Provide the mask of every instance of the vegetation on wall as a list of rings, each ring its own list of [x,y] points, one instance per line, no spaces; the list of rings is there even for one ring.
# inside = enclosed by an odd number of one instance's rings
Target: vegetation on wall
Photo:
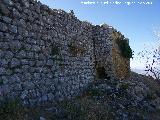
[[[60,51],[59,46],[53,45],[52,48],[51,52],[53,56],[54,55],[59,55],[60,53]]]
[[[133,52],[129,45],[129,44],[126,38],[122,37],[123,38],[118,38],[116,39],[116,43],[117,43],[120,50],[120,52],[122,56],[122,57],[127,58],[132,58],[133,56]]]
[[[77,45],[74,43],[72,43],[68,45],[69,51],[73,56],[82,55],[84,54],[86,50],[84,48]]]

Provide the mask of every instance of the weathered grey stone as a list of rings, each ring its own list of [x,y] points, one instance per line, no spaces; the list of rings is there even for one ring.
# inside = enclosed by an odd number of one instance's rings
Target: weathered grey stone
[[[26,52],[22,50],[23,51],[21,51],[17,54],[17,58],[18,58],[22,59],[27,57],[26,54]]]
[[[56,71],[56,67],[54,66],[52,66],[51,69],[52,72],[55,72]]]
[[[16,91],[21,91],[22,89],[22,88],[21,84],[15,84],[14,89]]]
[[[47,95],[49,100],[52,101],[50,100],[54,100],[54,95],[51,93],[50,93]]]
[[[0,50],[0,58],[2,59],[4,56],[4,51]]]
[[[29,61],[29,66],[31,66],[31,67],[35,65],[36,62],[34,61]]]
[[[9,83],[14,83],[18,82],[18,84],[21,80],[19,75],[17,74],[12,75],[9,79]]]
[[[3,67],[8,67],[9,60],[4,59],[0,59],[0,66]]]
[[[7,28],[8,29],[6,24],[1,22],[0,23],[0,29],[1,27],[0,31],[5,32],[7,32]]]
[[[0,95],[2,90],[3,95],[5,96],[10,92],[11,88],[9,88],[9,85],[3,85],[0,89]]]
[[[45,44],[46,43],[42,40],[40,40],[39,45],[44,46]]]
[[[54,74],[52,73],[48,73],[47,76],[49,78],[54,78]]]
[[[26,0],[21,0],[22,4],[27,8],[29,7],[29,2]]]
[[[23,41],[23,37],[21,35],[17,35],[16,37],[15,35],[15,39],[21,41]]]
[[[55,91],[55,87],[54,84],[50,84],[50,87],[53,93]]]
[[[34,59],[34,53],[33,52],[29,52],[28,54],[27,52],[27,57],[31,59]]]
[[[40,7],[39,3],[36,3],[35,6],[37,9],[34,10],[39,14],[40,14]]]
[[[41,116],[39,120],[46,120],[46,118],[42,117]]]
[[[57,101],[62,100],[62,95],[60,91],[57,91],[55,95],[55,100],[59,100]]]
[[[47,61],[36,61],[36,65],[37,67],[44,66],[46,62]]]
[[[35,21],[34,20],[34,16],[33,18],[32,14],[29,14],[28,20],[31,22]],[[33,35],[32,37],[34,37]]]
[[[30,68],[29,72],[32,73],[36,72],[36,68],[34,67],[30,67]]]
[[[55,64],[54,63],[53,60],[49,59],[48,61],[47,59],[47,65],[51,66]]]
[[[25,28],[23,35],[24,37],[28,37],[29,33]]]
[[[4,37],[3,32],[0,32],[0,37],[3,38]],[[0,39],[1,42],[3,40],[1,39]]]
[[[22,65],[28,65],[29,63],[30,62],[26,59],[22,59],[21,62]]]
[[[2,67],[0,67],[0,75],[2,75],[6,73],[6,69]]]
[[[27,80],[31,80],[32,78],[32,77],[31,73],[24,73],[24,77],[26,78],[23,79]]]
[[[13,52],[16,51],[20,50],[22,46],[20,42],[16,40],[15,41],[11,41],[10,44],[10,48]]]
[[[1,76],[1,80],[3,81],[3,84],[8,84],[9,79],[8,76]]]
[[[34,77],[35,79],[39,79],[40,81],[41,77],[40,73],[34,73]]]
[[[36,98],[37,97],[36,90],[32,89],[34,90],[29,90],[29,98]]]
[[[30,44],[25,44],[24,48],[25,46],[25,50],[30,51],[32,47]]]
[[[12,34],[6,33],[2,33],[4,34],[3,39],[7,42],[9,42],[13,40],[14,39],[14,35]]]
[[[40,53],[39,56],[40,61],[41,60],[45,60],[46,58],[46,56],[45,55]]]
[[[11,60],[10,67],[12,68],[20,66],[20,61],[18,59],[14,58]]]
[[[38,52],[42,49],[37,45],[33,45],[32,48],[33,51]]]
[[[9,31],[13,33],[17,33],[17,27],[13,25],[10,25],[9,27]]]
[[[12,20],[12,19],[6,16],[3,16],[2,18],[4,22],[10,24]]]
[[[6,75],[10,76],[11,75],[13,74],[13,71],[9,69],[6,70]]]
[[[10,51],[6,51],[5,54],[4,58],[9,59],[13,58],[14,54]]]
[[[27,97],[28,93],[28,91],[26,90],[24,90],[21,95],[21,97],[20,95],[21,99],[25,99]]]
[[[35,86],[33,82],[32,84],[31,80],[30,82],[27,81],[23,83],[23,87],[27,90],[33,90]]]
[[[17,21],[17,25],[20,27],[26,28],[27,26],[24,20],[25,19],[19,19],[21,20]]]
[[[14,73],[21,73],[22,75],[22,70],[19,68],[14,68]]]
[[[9,48],[9,43],[7,42],[1,42],[0,44],[0,48],[3,50],[8,50]],[[3,44],[2,45],[2,43],[3,43]]]
[[[27,72],[31,71],[30,68],[30,66],[28,65],[23,65],[21,68],[23,72]]]
[[[37,101],[37,99],[29,99],[29,105],[34,106],[36,105]]]
[[[40,99],[41,102],[45,101],[49,100],[48,99],[47,95],[43,95]]]
[[[17,9],[13,8],[13,17],[16,18],[20,18],[21,16]]]
[[[13,2],[10,0],[2,0],[4,4],[11,6],[13,5]]]
[[[22,35],[24,37],[28,37],[28,32],[25,28],[21,27],[18,27],[18,34]]]

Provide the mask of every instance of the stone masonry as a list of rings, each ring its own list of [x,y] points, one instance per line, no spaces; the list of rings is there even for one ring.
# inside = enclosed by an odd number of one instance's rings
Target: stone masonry
[[[33,0],[0,0],[0,99],[3,99],[4,97],[19,98],[24,102],[22,103],[32,105],[50,101],[61,100],[79,95],[87,86],[97,78],[97,67],[104,67],[108,76],[115,77],[124,78],[129,75],[129,60],[122,58],[119,53],[114,40],[113,32],[118,32],[115,29],[107,25],[95,26],[87,22],[81,21],[75,17],[73,12],[68,13],[62,10],[52,9],[45,5],[44,5],[37,1]]]

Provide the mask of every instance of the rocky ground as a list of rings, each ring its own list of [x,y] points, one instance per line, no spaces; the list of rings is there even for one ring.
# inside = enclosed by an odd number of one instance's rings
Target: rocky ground
[[[17,107],[15,103],[8,105],[8,110],[5,106],[5,112],[2,106],[0,112],[0,116],[1,115],[0,119],[5,120],[9,119],[10,120],[14,119],[17,120],[112,120],[110,119],[117,120],[160,120],[160,88],[158,84],[153,78],[140,75],[132,72],[130,79],[126,80],[111,79],[99,80],[93,83],[87,88],[82,95],[74,99],[69,100],[65,100],[61,102],[54,103],[38,107],[27,108],[21,107]]]

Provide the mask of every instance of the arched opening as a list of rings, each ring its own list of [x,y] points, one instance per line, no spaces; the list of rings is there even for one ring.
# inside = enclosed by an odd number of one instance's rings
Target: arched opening
[[[97,67],[96,70],[97,74],[97,78],[102,79],[109,79],[108,75],[107,75],[105,67]]]

